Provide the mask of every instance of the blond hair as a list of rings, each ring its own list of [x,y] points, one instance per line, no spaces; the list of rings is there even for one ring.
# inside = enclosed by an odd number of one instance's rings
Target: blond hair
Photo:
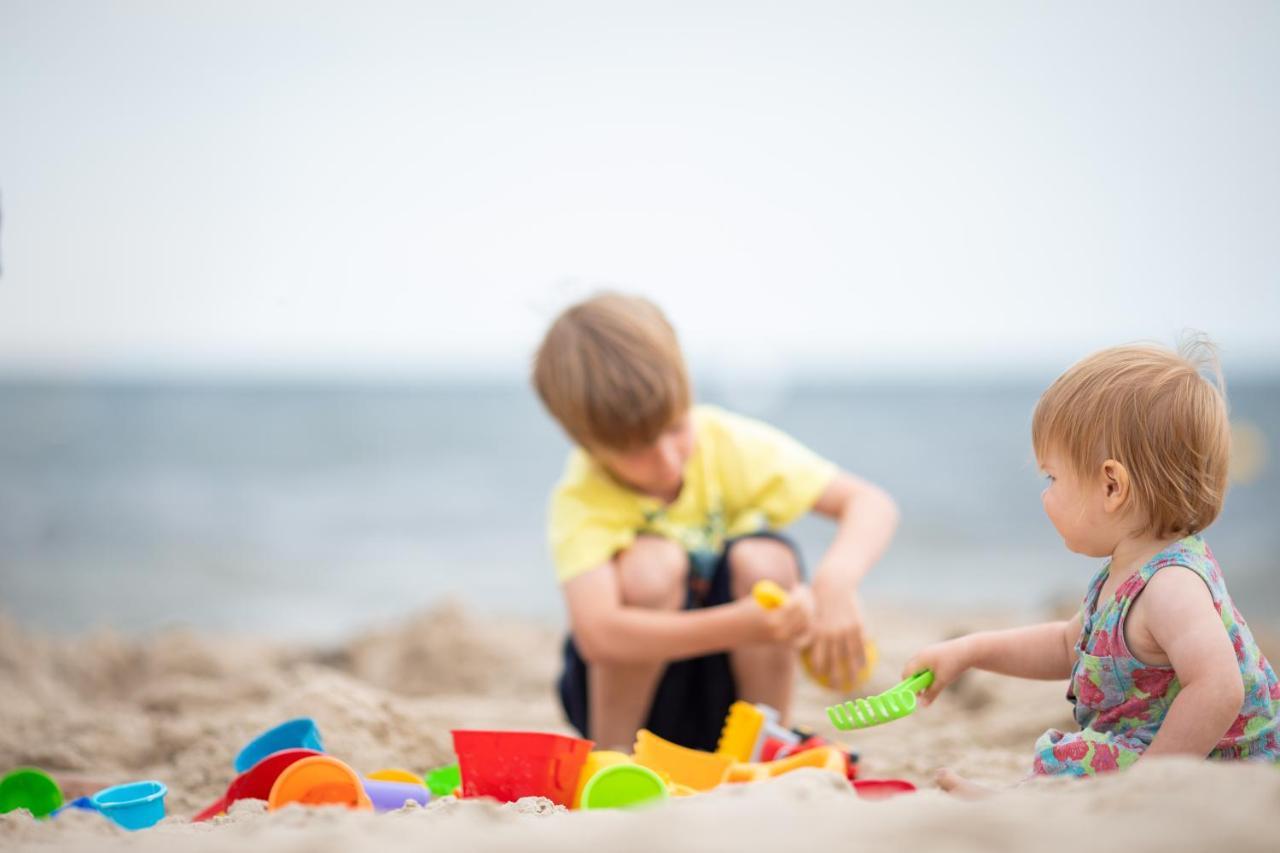
[[[1040,398],[1033,415],[1032,436],[1035,452],[1041,460],[1051,451],[1062,453],[1077,477],[1093,477],[1108,458],[1121,463],[1129,473],[1132,499],[1145,524],[1143,530],[1160,536],[1197,533],[1209,526],[1221,511],[1227,486],[1230,445],[1230,431],[1224,389],[1215,349],[1207,339],[1196,336],[1175,352],[1156,345],[1135,345],[1110,348],[1086,357],[1063,373]],[[1201,373],[1204,367],[1212,372],[1214,382]]]
[[[650,445],[691,406],[691,390],[685,364],[674,329],[658,307],[644,298],[606,291],[568,308],[553,321],[535,356],[531,382],[547,409],[576,443],[587,448],[599,447],[623,451]]]

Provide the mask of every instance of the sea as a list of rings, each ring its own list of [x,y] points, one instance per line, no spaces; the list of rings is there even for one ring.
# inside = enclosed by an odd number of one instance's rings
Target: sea
[[[24,625],[60,634],[107,627],[134,635],[174,627],[324,642],[395,621],[451,598],[482,614],[563,621],[564,615],[545,540],[546,500],[570,446],[525,384],[517,379],[398,379],[391,381],[165,379],[93,380],[10,379],[0,383],[0,611]],[[863,585],[866,602],[941,609],[1000,608],[1033,616],[1080,597],[1099,561],[1068,553],[1043,513],[1039,496],[1044,484],[1031,452],[1028,423],[1043,382],[956,376],[928,381],[699,384],[699,398],[771,422],[852,472],[885,486],[903,510],[899,535]],[[1280,624],[1280,385],[1280,376],[1235,384],[1230,390],[1232,417],[1250,450],[1220,518],[1206,534],[1248,619]],[[832,535],[832,523],[813,517],[792,527],[812,572]]]

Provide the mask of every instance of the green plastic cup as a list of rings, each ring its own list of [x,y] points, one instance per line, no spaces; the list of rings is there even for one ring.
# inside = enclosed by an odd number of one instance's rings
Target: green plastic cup
[[[641,765],[627,763],[605,767],[593,775],[583,790],[580,808],[590,809],[629,808],[655,804],[668,800],[667,785],[655,771]]]
[[[45,818],[63,805],[63,796],[57,783],[46,773],[36,768],[17,768],[0,779],[0,813],[6,813],[18,809],[27,809],[36,818]]]
[[[438,798],[452,795],[461,785],[461,777],[459,765],[455,763],[434,769],[427,773],[424,780],[433,797]]]

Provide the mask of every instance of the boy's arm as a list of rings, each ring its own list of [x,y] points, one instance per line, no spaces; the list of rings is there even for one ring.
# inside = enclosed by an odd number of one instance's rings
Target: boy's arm
[[[810,651],[812,667],[835,684],[849,683],[865,661],[862,636],[862,621],[856,594],[858,584],[887,548],[898,523],[899,514],[895,502],[885,491],[866,480],[839,471],[815,503],[813,511],[836,520],[838,525],[835,537],[815,572],[813,587],[815,603],[814,641]]]
[[[1203,580],[1192,571],[1171,566],[1155,574],[1132,607],[1145,609],[1143,624],[1158,647],[1167,655],[1182,688],[1171,704],[1167,714],[1145,755],[1183,754],[1203,758],[1213,750],[1240,713],[1244,698],[1244,687],[1235,650]]]
[[[1074,645],[1081,632],[1081,617],[1078,613],[1071,621],[1038,624],[1007,630],[980,632],[930,646],[915,655],[902,671],[905,678],[927,667],[935,673],[933,683],[923,695],[926,705],[967,669],[974,668],[1024,678],[1056,680],[1069,678],[1075,661]]]
[[[748,643],[791,641],[803,636],[809,628],[808,602],[805,595],[792,595],[786,605],[774,610],[764,610],[750,596],[724,605],[677,612],[625,606],[622,601],[616,569],[612,561],[562,583],[575,643],[583,659],[590,663],[632,663],[682,659],[723,651]]]

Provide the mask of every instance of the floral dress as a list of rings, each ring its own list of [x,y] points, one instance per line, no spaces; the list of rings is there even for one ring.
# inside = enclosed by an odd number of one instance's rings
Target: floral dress
[[[1192,534],[1161,552],[1120,585],[1111,599],[1100,603],[1098,599],[1111,567],[1108,562],[1092,581],[1083,603],[1083,630],[1076,646],[1076,658],[1067,695],[1081,731],[1050,730],[1037,739],[1033,775],[1087,775],[1124,768],[1135,762],[1152,742],[1181,686],[1172,667],[1146,665],[1131,654],[1124,640],[1124,623],[1130,608],[1152,577],[1167,566],[1182,566],[1195,572],[1206,584],[1236,653],[1245,693],[1239,715],[1208,757],[1215,759],[1280,761],[1280,683],[1229,595],[1220,568],[1202,537]]]

